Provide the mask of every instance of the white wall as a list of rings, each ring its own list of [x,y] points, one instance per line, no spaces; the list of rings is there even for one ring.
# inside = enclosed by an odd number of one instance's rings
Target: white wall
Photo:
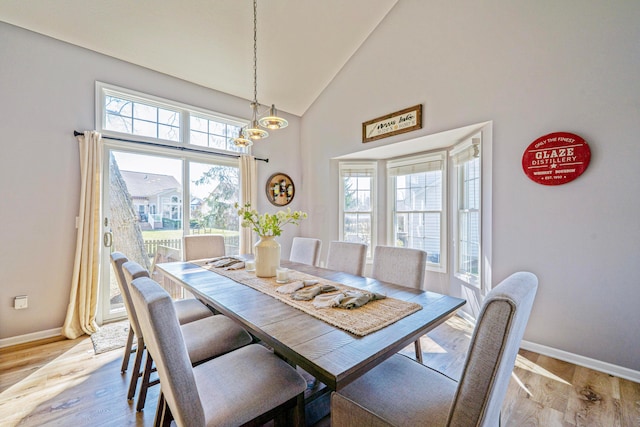
[[[530,270],[539,276],[540,286],[525,340],[634,370],[640,370],[640,342],[637,331],[640,326],[640,223],[638,219],[640,182],[638,169],[640,124],[640,2],[622,0],[610,1],[553,0],[529,1],[488,0],[431,1],[401,0],[302,118],[303,175],[305,204],[311,219],[301,232],[323,236],[325,244],[338,237],[336,171],[329,158],[484,121],[493,120],[493,284],[518,270]],[[588,170],[574,182],[555,187],[543,186],[530,181],[522,172],[521,159],[525,148],[538,137],[556,131],[572,132],[584,137],[591,147],[592,159]],[[361,144],[361,122],[420,103],[424,106],[422,130]]]
[[[0,340],[60,328],[63,323],[68,302],[75,246],[75,222],[79,200],[79,166],[77,143],[72,130],[84,131],[94,128],[94,93],[96,80],[238,117],[249,118],[251,112],[248,101],[217,92],[27,31],[4,23],[0,24],[0,207]],[[259,162],[259,209],[275,211],[264,196],[264,182],[273,172],[286,172],[296,182],[300,181],[299,150],[300,118],[285,114],[290,127],[276,133],[254,150],[254,156],[269,158],[269,163]],[[29,309],[13,310],[13,297],[24,294],[29,295]],[[283,255],[288,256],[289,248],[288,237],[300,231],[292,227],[283,238]],[[292,209],[300,209],[301,201],[295,198],[291,205]]]

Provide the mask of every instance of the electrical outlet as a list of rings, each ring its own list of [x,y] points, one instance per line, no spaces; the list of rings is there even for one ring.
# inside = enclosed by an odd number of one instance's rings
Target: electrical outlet
[[[24,295],[20,296],[16,296],[14,299],[14,308],[17,309],[23,309],[28,308],[28,296]]]

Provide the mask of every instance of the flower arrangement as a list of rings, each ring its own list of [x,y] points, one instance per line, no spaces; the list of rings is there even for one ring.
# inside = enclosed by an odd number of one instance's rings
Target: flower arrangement
[[[237,202],[234,207],[239,210],[237,212],[241,219],[241,225],[244,227],[251,227],[259,236],[280,236],[282,232],[282,227],[287,224],[291,224],[298,225],[301,220],[307,218],[307,213],[300,211],[293,211],[289,208],[285,211],[279,211],[274,214],[270,214],[266,213],[261,215],[256,210],[251,208],[251,203],[246,203],[241,209]]]

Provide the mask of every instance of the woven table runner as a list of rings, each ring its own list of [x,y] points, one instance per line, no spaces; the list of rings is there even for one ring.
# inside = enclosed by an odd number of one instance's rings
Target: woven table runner
[[[275,278],[260,278],[243,269],[233,270],[226,270],[222,268],[215,268],[203,262],[195,262],[195,264],[257,290],[300,310],[312,316],[358,336],[363,336],[381,329],[409,315],[422,309],[422,305],[387,297],[383,299],[372,301],[358,308],[350,309],[336,308],[324,308],[320,309],[313,306],[313,300],[307,301],[292,300],[291,295],[276,292],[277,288],[283,285],[277,283]],[[305,280],[317,280],[320,285],[332,285],[339,289],[326,295],[336,294],[343,291],[352,290],[361,291],[361,289],[351,287],[319,277],[289,269],[289,283]]]

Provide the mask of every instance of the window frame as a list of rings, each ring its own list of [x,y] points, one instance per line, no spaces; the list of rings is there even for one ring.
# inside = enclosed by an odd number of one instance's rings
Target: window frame
[[[377,243],[377,175],[378,161],[339,161],[338,165],[339,187],[339,240],[344,241],[345,236],[344,223],[345,214],[352,213],[362,214],[364,211],[345,211],[344,171],[349,170],[361,170],[370,173],[370,189],[371,197],[370,206],[371,228],[370,243],[367,249],[367,263],[372,262],[374,249]]]
[[[116,138],[125,138],[129,140],[138,141],[162,146],[194,149],[207,152],[229,154],[251,154],[251,148],[225,149],[216,148],[190,143],[191,120],[192,116],[239,128],[248,126],[247,120],[193,106],[105,83],[96,81],[95,90],[95,116],[96,130],[105,136]],[[180,114],[180,127],[178,141],[174,141],[112,130],[105,128],[107,112],[105,106],[105,99],[108,95],[149,106],[174,111]],[[228,139],[237,135],[227,135]]]
[[[396,226],[396,176],[391,176],[390,169],[414,166],[424,164],[428,162],[438,161],[442,164],[441,181],[441,199],[440,222],[440,254],[439,263],[427,261],[426,270],[445,274],[448,270],[448,252],[447,235],[448,201],[447,194],[448,190],[447,183],[447,154],[446,150],[435,151],[397,159],[388,159],[386,162],[387,184],[387,207],[386,205],[388,227],[387,228],[387,241],[390,246],[397,246],[394,238]],[[434,212],[425,210],[422,212]],[[408,174],[401,174],[404,176]]]
[[[449,153],[454,167],[453,182],[451,194],[453,222],[453,257],[454,261],[453,268],[453,275],[459,280],[478,289],[483,288],[483,216],[483,165],[482,134],[479,133],[453,146]],[[463,238],[461,228],[461,210],[478,212],[478,240],[477,245],[478,257],[477,276],[466,271],[460,271],[461,255],[461,242]],[[461,207],[461,201],[464,196],[464,172],[463,165],[472,160],[469,157],[476,148],[479,162],[477,178],[478,182],[477,209],[466,209]]]

